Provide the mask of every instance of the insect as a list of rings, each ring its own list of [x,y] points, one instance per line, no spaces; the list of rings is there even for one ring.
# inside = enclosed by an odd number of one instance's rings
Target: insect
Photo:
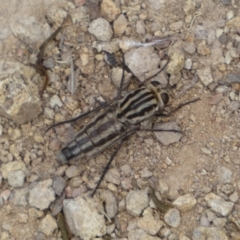
[[[145,86],[141,86],[134,90],[129,92],[123,97],[121,99],[121,92],[123,84],[124,74],[124,70],[120,86],[118,97],[109,102],[104,104],[93,110],[83,114],[73,119],[53,125],[48,130],[61,124],[75,121],[80,118],[86,117],[98,111],[101,111],[95,117],[76,134],[73,140],[64,147],[57,153],[58,161],[63,164],[76,157],[90,159],[94,157],[113,146],[118,144],[118,146],[114,152],[105,168],[97,185],[92,194],[93,197],[110,165],[125,140],[138,131],[166,131],[166,130],[156,129],[141,129],[141,123],[152,118],[158,114],[162,114],[165,106],[169,100],[169,96],[165,88],[164,90],[158,81],[152,81]],[[185,105],[197,101],[196,100],[183,104]],[[167,130],[168,131],[179,132],[175,130]],[[160,71],[165,68],[166,64]]]

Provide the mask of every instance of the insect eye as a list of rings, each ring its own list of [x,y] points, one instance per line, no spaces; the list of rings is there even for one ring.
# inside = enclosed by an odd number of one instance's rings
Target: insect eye
[[[166,93],[161,93],[161,97],[164,104],[166,105],[169,101],[169,95]]]

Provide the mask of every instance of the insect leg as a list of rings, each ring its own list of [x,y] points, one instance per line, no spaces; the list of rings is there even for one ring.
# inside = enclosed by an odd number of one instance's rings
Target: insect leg
[[[57,126],[67,123],[73,122],[80,119],[87,117],[96,111],[98,111],[110,105],[116,101],[116,98],[114,98],[114,99],[107,103],[105,103],[102,105],[94,109],[80,115],[76,117],[69,120],[68,120],[61,122],[57,123],[53,125],[46,129],[45,133],[49,131],[51,129]]]
[[[181,133],[183,132],[179,130],[169,129],[139,129],[136,131],[140,131],[153,132],[172,132],[177,133]]]
[[[92,194],[91,193],[91,197],[93,197],[95,195],[96,191],[98,188],[105,175],[111,164],[116,155],[122,146],[123,142],[127,139],[125,138],[123,139],[122,139],[120,143],[112,155],[103,172],[97,184],[97,185],[94,190]]]
[[[189,104],[196,102],[200,100],[200,98],[195,98],[197,99],[194,99],[190,101],[183,103],[180,104],[175,108],[168,113],[166,114],[160,113],[160,115],[155,115],[158,116],[162,116],[167,117],[171,115],[173,113],[177,111],[183,107]]]

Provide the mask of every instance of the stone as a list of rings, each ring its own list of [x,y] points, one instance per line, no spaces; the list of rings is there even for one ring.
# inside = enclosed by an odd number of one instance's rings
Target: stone
[[[12,161],[14,162],[3,163],[1,167],[2,177],[5,179],[7,179],[9,174],[12,172],[20,170],[24,172],[26,171],[26,167],[24,163],[22,162],[16,161]]]
[[[149,72],[155,71],[159,71],[158,67],[160,63],[160,61],[158,55],[154,52],[154,48],[152,47],[140,47],[138,48],[134,48],[130,50],[124,55],[125,63],[127,66],[136,77],[141,81],[143,81],[148,78],[152,75],[154,75],[154,73],[149,76],[148,77]]]
[[[221,215],[221,216],[225,216],[230,215],[228,214],[232,211],[234,204],[234,203],[226,201],[224,199],[213,193],[208,193],[204,198],[212,210],[217,213]]]
[[[114,168],[112,168],[108,170],[104,178],[107,182],[112,183],[118,185],[120,185],[121,181],[121,177],[119,172],[118,169]]]
[[[39,96],[38,88],[31,80],[32,75],[33,77],[34,71],[31,67],[27,67],[22,64],[18,62],[8,61],[4,61],[4,63],[0,61],[0,66],[7,66],[0,74],[1,79],[0,90],[0,115],[4,117],[8,118],[18,124],[23,124],[33,120],[42,112],[41,103]]]
[[[124,35],[123,34],[125,31],[128,24],[126,17],[122,14],[120,15],[119,15],[117,19],[114,21],[113,26],[114,34],[118,36]]]
[[[210,223],[207,217],[205,216],[207,215],[202,215],[200,218],[200,225],[204,227],[209,227],[210,225]]]
[[[116,52],[119,51],[120,47],[119,48],[119,43],[118,39],[113,39],[110,41],[102,42],[98,44],[97,48],[98,52],[100,52],[104,51],[111,54]]]
[[[148,205],[149,201],[149,199],[148,194],[146,190],[132,190],[127,194],[126,201],[126,208],[128,213],[134,216],[139,216]]]
[[[110,0],[103,0],[101,4],[101,13],[104,19],[105,18],[107,21],[111,22],[115,20],[119,15],[120,13],[120,9],[116,4],[114,1]]]
[[[195,198],[192,194],[185,194],[187,195],[179,196],[173,203],[173,205],[181,211],[181,212],[185,212],[191,209],[195,206],[197,202]]]
[[[16,187],[22,187],[24,183],[25,177],[25,173],[21,170],[16,170],[18,171],[13,171],[9,173],[8,178],[8,182],[10,186],[18,188]]]
[[[223,167],[219,167],[217,170],[217,173],[219,181],[224,184],[229,183],[231,183],[232,179],[232,172],[231,170],[227,168],[222,166]]]
[[[176,21],[178,22],[171,23],[169,26],[169,27],[172,31],[176,31],[180,30],[183,26],[184,22],[183,24],[183,21]]]
[[[240,17],[238,16],[236,17],[235,17],[226,22],[226,26],[233,28],[235,28],[237,32],[238,31],[240,30]]]
[[[211,52],[210,48],[208,48],[205,41],[200,42],[197,46],[197,52],[201,55],[206,56],[211,54]]]
[[[151,208],[146,208],[143,213],[143,217],[139,218],[137,222],[137,226],[143,230],[147,233],[151,235],[156,235],[160,229],[164,224],[159,218],[158,216],[153,217],[153,212]]]
[[[73,234],[82,238],[82,239],[89,240],[97,236],[100,237],[106,234],[106,229],[103,212],[104,212],[102,204],[99,199],[95,198],[91,198],[86,196],[79,196],[72,199],[67,199],[63,201],[63,209],[65,218],[68,226],[70,230]]]
[[[20,206],[26,206],[28,204],[27,199],[27,195],[29,191],[28,187],[24,188],[16,189],[11,193],[10,199],[10,201],[13,205]]]
[[[191,240],[189,238],[182,233],[180,233],[179,236],[179,240]]]
[[[39,226],[38,230],[48,236],[51,236],[56,229],[58,228],[55,218],[54,218],[49,214],[47,214],[41,221],[39,225]]]
[[[192,67],[192,59],[191,58],[187,58],[185,61],[184,66],[185,69],[190,70]]]
[[[107,21],[103,18],[99,18],[97,19],[92,21],[89,26],[88,31],[92,34],[99,40],[104,41],[108,41],[112,38],[113,32],[110,25],[108,21]]]
[[[196,50],[196,46],[195,46],[194,42],[186,42],[188,43],[184,44],[183,49],[185,52],[191,55],[193,55],[194,54]]]
[[[224,232],[224,231],[218,228],[212,227],[198,227],[194,229],[192,239],[195,240],[202,240],[206,239],[217,240],[227,240],[229,239]]]
[[[152,176],[153,174],[151,171],[150,172],[146,166],[141,172],[141,178],[148,178]]]
[[[111,78],[113,83],[117,89],[118,87],[119,89],[119,87],[121,83],[123,71],[123,69],[119,67],[114,67],[112,70]],[[124,73],[124,77],[123,88],[124,89],[129,85],[132,75],[132,74],[125,71]]]
[[[18,213],[16,216],[17,221],[20,223],[27,223],[28,221],[28,214],[24,213]]]
[[[148,0],[149,7],[154,10],[159,10],[163,5],[165,1],[166,0]]]
[[[31,220],[36,220],[43,217],[44,216],[44,212],[37,209],[33,207],[34,208],[30,208],[28,211],[29,217]]]
[[[202,69],[198,69],[197,72],[198,75],[200,79],[204,85],[205,86],[207,86],[213,82],[213,80],[210,67],[206,67]]]
[[[176,75],[178,73],[183,69],[185,60],[184,61],[184,56],[181,52],[177,51],[174,51],[173,55],[171,57],[170,55],[170,60],[166,70],[167,72],[168,73],[172,75]]]
[[[116,198],[113,194],[113,193],[107,190],[105,190],[100,193],[101,200],[102,199],[105,203],[105,208],[107,216],[111,219],[114,218],[117,213],[118,208],[117,206],[117,202]]]
[[[180,226],[181,220],[180,213],[177,209],[171,208],[173,209],[169,209],[167,213],[164,215],[164,219],[165,223],[172,227],[177,228]]]
[[[182,137],[183,135],[179,126],[174,122],[170,122],[166,123],[162,123],[154,125],[154,129],[169,130],[175,130],[180,132],[162,131],[158,132],[154,132],[155,135],[159,142],[166,146],[174,143],[179,141]]]
[[[146,33],[145,26],[142,20],[138,20],[136,24],[136,31],[138,35],[144,35]]]
[[[55,195],[53,190],[51,186],[52,186],[52,179],[48,179],[43,181],[38,182],[36,186],[32,188],[29,192],[29,202],[30,206],[35,207],[41,210],[47,209],[49,207],[50,203],[54,201],[55,199]]]
[[[234,203],[235,203],[239,200],[239,196],[237,191],[235,191],[229,196],[229,200]]]
[[[148,234],[144,231],[141,229],[134,229],[136,230],[129,231],[128,234],[128,240],[161,240],[160,238],[153,236],[152,236]]]
[[[70,166],[66,169],[65,174],[68,178],[73,178],[74,177],[79,176],[80,173],[80,169],[73,165],[71,166]]]
[[[51,108],[55,108],[56,106],[61,107],[63,106],[63,104],[60,98],[58,97],[60,96],[54,95],[50,98],[50,106]]]
[[[183,9],[186,15],[187,14],[191,14],[195,12],[196,4],[194,1],[190,0],[186,0],[185,3],[185,4],[183,8]]]
[[[66,183],[66,180],[63,178],[59,176],[56,176],[55,178],[54,176],[52,189],[54,190],[55,194],[59,195],[57,196],[61,196],[61,195],[63,191]]]
[[[215,220],[214,218],[213,224],[215,227],[222,228],[224,227],[227,221],[227,219],[225,218],[216,218]]]

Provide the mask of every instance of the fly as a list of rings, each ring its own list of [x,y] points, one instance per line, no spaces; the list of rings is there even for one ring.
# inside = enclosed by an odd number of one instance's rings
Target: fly
[[[83,114],[73,119],[63,122],[58,123],[47,129],[48,130],[61,124],[75,121],[80,118],[87,117],[96,112],[101,111],[95,117],[76,134],[73,140],[60,150],[57,154],[58,161],[63,164],[76,157],[90,159],[96,156],[113,146],[118,144],[118,146],[111,157],[100,178],[92,194],[93,197],[106,173],[111,163],[120,149],[124,141],[130,136],[139,131],[165,131],[180,132],[176,130],[146,129],[141,129],[141,123],[147,120],[151,119],[155,116],[163,114],[164,108],[169,100],[169,96],[166,90],[161,87],[159,81],[152,81],[146,86],[142,86],[134,90],[129,92],[122,98],[120,98],[124,76],[124,70],[123,73],[118,96],[117,98],[96,108],[96,109]],[[177,109],[189,103],[195,102],[200,99],[196,99],[192,101],[179,106]],[[164,69],[168,63],[163,67],[160,71]]]

